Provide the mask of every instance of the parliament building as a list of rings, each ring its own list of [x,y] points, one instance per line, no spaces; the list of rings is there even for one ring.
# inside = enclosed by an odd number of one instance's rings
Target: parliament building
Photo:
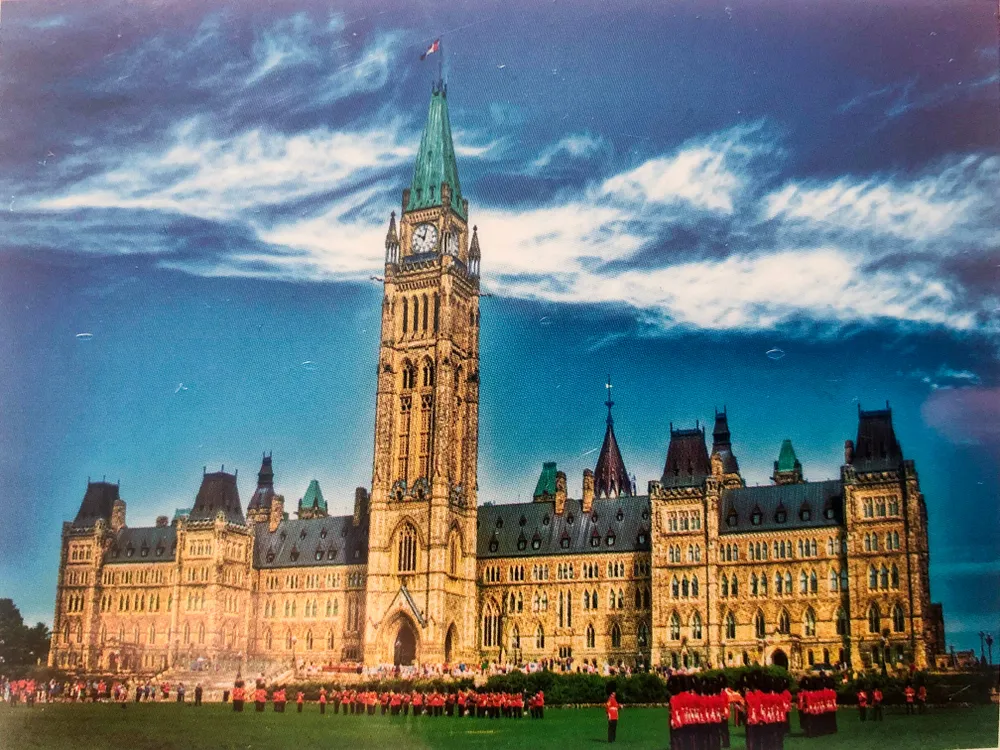
[[[329,516],[322,490],[313,480],[292,512],[277,489],[270,454],[263,457],[255,490],[244,509],[234,473],[204,472],[191,508],[158,518],[153,527],[129,527],[118,484],[89,481],[78,514],[63,529],[50,665],[78,672],[154,673],[196,660],[387,664],[525,663],[543,659],[642,666],[780,664],[799,671],[820,664],[928,666],[945,648],[942,609],[930,597],[927,511],[913,461],[905,458],[888,410],[859,411],[856,437],[846,441],[839,477],[808,482],[790,441],[781,442],[769,486],[746,486],[725,411],[715,414],[713,428],[670,429],[663,473],[640,495],[617,444],[609,396],[603,445],[593,469],[582,472],[582,498],[568,498],[566,477],[554,463],[544,463],[531,503],[493,504],[477,498],[480,298],[480,241],[461,189],[450,127],[446,86],[434,86],[410,187],[403,190],[398,223],[394,212],[387,232],[371,486],[356,489],[352,516]]]

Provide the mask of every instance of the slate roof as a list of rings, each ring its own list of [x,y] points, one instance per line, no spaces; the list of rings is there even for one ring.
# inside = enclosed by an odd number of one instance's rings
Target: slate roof
[[[93,527],[98,519],[109,521],[111,516],[114,502],[119,498],[119,485],[106,482],[88,482],[84,498],[72,525],[78,528]]]
[[[175,526],[158,527],[122,528],[116,535],[114,540],[105,553],[105,562],[109,564],[128,563],[170,562],[175,560],[177,535]]]
[[[238,524],[245,524],[235,475],[221,471],[205,474],[189,516],[190,521],[209,520],[214,520],[218,511],[223,510],[227,521]]]
[[[465,217],[448,111],[447,90],[444,86],[435,86],[432,93],[428,114],[415,165],[407,210],[411,210],[441,205],[441,184],[447,182],[451,190],[451,206],[460,216]]]
[[[281,521],[274,532],[270,532],[267,522],[256,524],[253,567],[261,569],[292,567],[307,567],[366,564],[368,553],[368,526],[365,522],[358,526],[353,526],[353,516],[338,516],[310,519],[290,519]]]
[[[477,556],[486,559],[509,557],[533,557],[545,555],[571,555],[606,552],[626,552],[649,550],[650,528],[650,502],[648,496],[594,499],[591,513],[583,514],[580,500],[567,499],[562,516],[554,513],[554,501],[478,506]],[[613,545],[607,544],[609,531],[614,535]],[[596,546],[590,541],[595,538],[600,542]]]
[[[671,427],[669,444],[661,484],[665,487],[699,487],[711,473],[711,467],[705,441],[705,433],[703,428],[675,430]]]
[[[899,468],[903,458],[901,448],[896,438],[892,423],[891,409],[868,411],[863,411],[859,409],[859,421],[852,465],[860,472],[890,471]]]
[[[719,534],[751,533],[810,528],[829,528],[842,526],[843,520],[843,489],[840,479],[816,482],[736,488],[723,491],[720,506]],[[762,518],[758,526],[752,523],[753,514],[758,512]],[[808,508],[809,518],[803,519],[801,513]],[[778,520],[780,511],[784,511],[785,518],[784,522]],[[833,518],[828,518],[826,512],[828,508],[833,510]],[[735,524],[730,523],[730,517],[735,510]]]

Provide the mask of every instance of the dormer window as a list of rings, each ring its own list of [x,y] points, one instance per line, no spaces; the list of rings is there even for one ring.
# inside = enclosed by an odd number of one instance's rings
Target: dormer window
[[[327,551],[327,555],[326,555],[328,560],[334,560],[336,556],[336,550],[332,549],[331,549]]]
[[[523,528],[526,524],[526,516],[522,515],[519,520],[519,525]]]
[[[297,547],[293,545],[293,547],[290,553],[290,559],[296,562],[299,556],[299,551]]]
[[[561,537],[560,544],[561,548],[566,549],[570,548],[571,539],[567,536]]]
[[[568,525],[572,525],[573,524],[575,520],[575,516],[571,513],[567,516],[566,521]]]
[[[323,558],[323,554],[322,550],[316,550],[315,555],[315,560],[320,562]]]
[[[156,554],[157,558],[162,556],[164,552],[164,548],[162,546],[158,546],[156,549]]]
[[[548,526],[550,522],[550,519],[548,515],[547,515],[543,517],[542,522],[543,526]]]
[[[130,544],[126,549],[126,556],[128,557],[132,557],[134,553],[134,549]]]
[[[492,539],[489,544],[489,551],[492,553],[496,553],[498,549],[498,542],[496,539]]]
[[[275,553],[273,550],[269,550],[266,555],[266,561],[269,563],[273,563],[273,562],[275,558]]]
[[[751,523],[756,526],[760,525],[762,521],[762,517],[760,512],[754,512],[751,517]]]
[[[640,532],[637,537],[637,544],[641,546],[646,544],[647,538],[645,532]]]
[[[299,538],[301,539],[305,539],[307,534],[306,529],[305,530],[304,528],[300,530]]]
[[[592,523],[596,524],[599,520],[599,517],[597,513],[593,513],[591,519]]]
[[[787,513],[783,510],[778,510],[775,515],[775,519],[777,523],[785,523],[787,519]]]
[[[148,547],[142,547],[140,551],[141,556],[144,557],[148,557],[149,551]]]
[[[613,533],[609,533],[606,538],[606,545],[609,547],[614,546],[616,538]]]
[[[518,551],[524,551],[527,546],[527,539],[522,536],[518,540],[517,545]]]
[[[321,539],[325,539],[327,535],[327,529],[324,527],[325,528],[321,529],[320,536]]]
[[[825,517],[829,520],[830,520],[834,519],[835,515],[834,509],[832,507],[828,507],[825,511]]]
[[[501,529],[503,526],[503,521],[502,517],[498,517],[495,524],[497,529]]]
[[[803,508],[800,512],[800,517],[802,521],[811,521],[811,511],[807,508]]]
[[[541,543],[540,539],[536,538],[532,540],[532,550],[536,550],[540,549]]]
[[[624,519],[624,515],[623,510],[619,509],[616,515],[616,519],[619,523],[623,521]]]
[[[601,540],[600,536],[596,532],[591,536],[590,541],[590,545],[593,547],[599,547]]]
[[[360,556],[360,550],[356,549],[354,552],[354,559],[358,559]]]

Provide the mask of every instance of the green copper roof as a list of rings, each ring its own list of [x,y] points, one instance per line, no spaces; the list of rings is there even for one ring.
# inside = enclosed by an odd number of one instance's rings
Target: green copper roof
[[[536,498],[546,495],[554,497],[556,490],[556,462],[545,462],[533,495]]]
[[[313,479],[310,483],[304,496],[300,501],[300,508],[315,508],[327,510],[327,505],[317,480]]]
[[[777,470],[781,472],[789,472],[793,471],[800,466],[791,443],[790,439],[784,439],[781,445],[779,457],[777,464]]]
[[[448,112],[446,88],[434,88],[432,95],[426,123],[416,161],[407,210],[441,206],[441,184],[447,182],[451,191],[451,206],[460,216],[465,217]]]

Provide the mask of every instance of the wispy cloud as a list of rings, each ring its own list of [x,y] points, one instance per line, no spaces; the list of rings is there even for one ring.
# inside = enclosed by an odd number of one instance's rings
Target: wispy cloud
[[[604,139],[589,133],[574,133],[563,137],[555,143],[546,146],[530,165],[530,172],[538,173],[562,161],[575,161],[589,158],[603,150],[607,149],[608,145]]]

